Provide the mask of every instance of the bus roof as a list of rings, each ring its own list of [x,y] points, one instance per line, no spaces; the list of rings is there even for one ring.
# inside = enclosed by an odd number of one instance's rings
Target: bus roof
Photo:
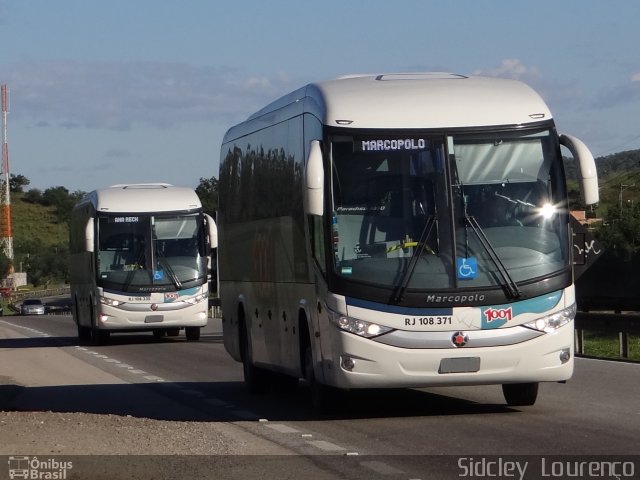
[[[120,184],[95,190],[87,194],[80,204],[88,202],[92,203],[96,211],[103,212],[121,212],[125,213],[152,212],[191,211],[201,209],[201,203],[193,188],[179,187],[164,183],[147,183],[145,184]]]
[[[279,112],[286,116],[282,109],[293,106],[316,115],[325,125],[349,128],[384,128],[427,129],[525,125],[552,120],[552,115],[542,98],[529,86],[519,81],[499,78],[431,72],[433,73],[399,73],[368,75],[353,75],[310,84],[278,99],[253,115],[246,122],[268,118],[273,121]],[[228,137],[236,136],[230,130]]]

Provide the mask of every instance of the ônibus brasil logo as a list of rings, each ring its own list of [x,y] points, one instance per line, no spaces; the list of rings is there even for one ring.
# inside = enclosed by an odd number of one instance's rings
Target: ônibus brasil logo
[[[18,478],[27,479],[50,480],[66,480],[68,477],[68,470],[73,469],[73,462],[69,461],[60,461],[53,458],[38,459],[38,457],[20,456],[9,456],[8,460],[9,474],[9,478],[13,480]]]

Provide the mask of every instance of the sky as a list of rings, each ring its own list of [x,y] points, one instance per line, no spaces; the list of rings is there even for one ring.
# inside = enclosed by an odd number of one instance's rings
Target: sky
[[[0,0],[0,83],[9,86],[9,106],[7,132],[11,173],[25,175],[31,182],[25,189],[64,186],[71,191],[88,191],[115,183],[160,182],[196,187],[201,178],[218,177],[220,143],[226,130],[273,100],[308,83],[348,74],[433,71],[486,75],[523,80],[539,92],[550,107],[559,131],[580,137],[597,157],[640,147],[640,2],[633,0],[439,0],[232,0]]]

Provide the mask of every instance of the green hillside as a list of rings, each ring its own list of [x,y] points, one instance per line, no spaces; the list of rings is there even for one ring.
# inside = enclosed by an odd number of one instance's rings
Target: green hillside
[[[14,250],[18,250],[21,245],[25,245],[29,240],[33,241],[37,241],[45,245],[58,245],[68,243],[68,226],[64,223],[58,223],[58,219],[55,207],[51,206],[46,207],[42,205],[28,202],[23,200],[24,194],[18,193],[11,193],[12,207],[12,222],[14,237]]]
[[[28,283],[38,286],[66,282],[68,278],[68,226],[66,222],[60,221],[60,217],[55,206],[48,206],[24,200],[25,194],[17,193],[11,193],[14,261],[13,265],[16,272],[27,272]]]
[[[596,162],[600,191],[600,202],[597,209],[598,216],[604,216],[610,206],[620,206],[621,199],[623,206],[635,206],[640,200],[640,150],[631,150],[596,158]],[[565,166],[570,188],[574,194],[575,199],[578,195],[578,188],[577,184],[578,170],[573,160],[565,160]]]

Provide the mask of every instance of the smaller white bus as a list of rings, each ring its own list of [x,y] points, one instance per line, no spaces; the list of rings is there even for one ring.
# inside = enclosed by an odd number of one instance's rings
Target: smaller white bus
[[[217,232],[214,220],[203,212],[200,200],[192,189],[161,183],[116,185],[90,192],[74,207],[70,224],[70,263],[72,310],[80,339],[102,343],[108,339],[111,332],[152,331],[156,337],[179,334],[180,329],[184,328],[187,341],[198,341],[201,327],[207,325],[211,252],[217,245]]]

